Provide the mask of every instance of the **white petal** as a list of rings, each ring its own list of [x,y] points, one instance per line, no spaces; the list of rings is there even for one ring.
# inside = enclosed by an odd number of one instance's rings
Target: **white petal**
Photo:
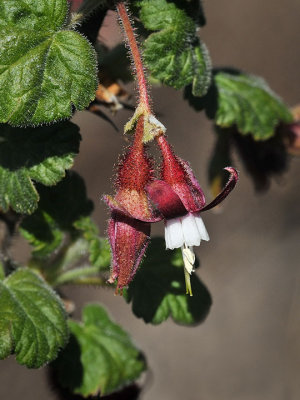
[[[207,231],[203,221],[200,215],[195,215],[194,213],[194,217],[200,234],[202,240],[209,241],[210,239]]]
[[[184,240],[187,246],[199,246],[201,241],[201,237],[199,233],[195,219],[193,215],[191,214],[187,214],[186,216],[182,217],[182,228],[183,232]]]
[[[170,248],[170,244],[169,231],[167,228],[166,224],[165,227],[165,237],[166,249],[169,249]]]
[[[182,226],[179,218],[175,218],[166,221],[165,230],[165,235],[167,239],[166,242],[166,248],[172,249],[181,247],[184,243],[184,238],[182,228]]]

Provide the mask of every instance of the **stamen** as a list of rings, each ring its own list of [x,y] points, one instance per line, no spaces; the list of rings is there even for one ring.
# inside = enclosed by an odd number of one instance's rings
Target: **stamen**
[[[193,247],[188,247],[185,242],[183,247],[182,245],[181,249],[184,263],[184,271],[186,287],[186,294],[188,294],[193,297],[190,279],[190,276],[194,271],[195,255],[193,251]]]

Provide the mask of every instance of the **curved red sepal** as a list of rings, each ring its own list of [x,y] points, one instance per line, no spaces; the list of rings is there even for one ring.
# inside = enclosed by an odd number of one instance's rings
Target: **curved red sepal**
[[[227,183],[221,193],[210,203],[203,208],[202,208],[201,212],[206,211],[213,208],[222,202],[234,188],[238,180],[238,172],[235,168],[231,167],[230,167],[223,168],[226,170],[231,174]]]

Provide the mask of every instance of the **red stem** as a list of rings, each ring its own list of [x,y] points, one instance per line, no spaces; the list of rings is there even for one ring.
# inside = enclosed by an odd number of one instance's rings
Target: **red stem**
[[[119,2],[116,7],[124,29],[125,36],[131,52],[135,69],[136,76],[138,83],[139,97],[139,101],[140,105],[144,106],[149,113],[151,113],[151,109],[148,91],[147,88],[147,80],[145,76],[143,63],[141,55],[130,19],[126,9],[125,2]]]

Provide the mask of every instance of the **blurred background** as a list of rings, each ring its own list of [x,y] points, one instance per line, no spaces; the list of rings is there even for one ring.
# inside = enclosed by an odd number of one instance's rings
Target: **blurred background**
[[[149,367],[141,399],[186,400],[298,400],[300,396],[300,227],[300,158],[291,158],[286,172],[272,180],[270,187],[266,192],[255,193],[253,183],[235,155],[234,160],[240,171],[240,183],[222,206],[222,213],[205,213],[204,220],[211,238],[210,242],[202,244],[198,250],[201,266],[197,272],[211,294],[213,303],[206,320],[197,327],[183,327],[176,325],[170,320],[156,327],[147,325],[132,314],[130,306],[110,291],[96,288],[66,287],[63,292],[77,303],[75,317],[80,317],[82,305],[91,301],[105,304],[114,319],[130,332],[136,344],[145,352]],[[272,88],[291,106],[300,103],[300,51],[300,0],[271,0],[231,1],[211,0],[203,3],[208,23],[200,33],[209,48],[214,66],[233,66],[264,77]],[[122,109],[113,119],[119,133],[107,122],[87,112],[77,113],[73,119],[81,128],[82,139],[81,150],[74,167],[86,180],[88,194],[95,204],[94,218],[104,233],[108,213],[100,199],[101,194],[112,192],[111,181],[112,169],[125,142],[122,136],[122,127],[132,113]],[[153,88],[154,106],[168,130],[169,139],[180,156],[190,161],[194,171],[209,200],[207,170],[215,139],[211,124],[202,113],[195,113],[182,98],[182,93],[169,89]],[[0,362],[0,399],[34,399],[53,400],[59,398],[49,382],[46,369],[29,371],[20,366],[11,358]],[[117,23],[112,12],[100,36],[110,45],[119,41],[119,36],[111,33],[111,27]],[[163,234],[163,224],[154,226],[154,235]],[[19,258],[26,254],[26,249],[20,248]]]

